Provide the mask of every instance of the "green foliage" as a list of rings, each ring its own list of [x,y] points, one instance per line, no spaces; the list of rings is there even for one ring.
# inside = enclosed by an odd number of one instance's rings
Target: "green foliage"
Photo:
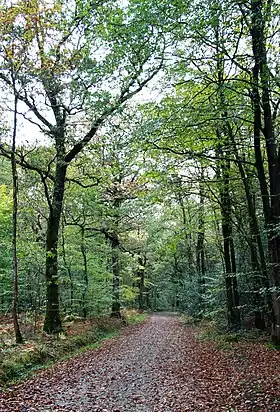
[[[11,219],[12,207],[12,198],[8,188],[4,185],[1,185],[0,188],[0,282],[1,286],[0,291],[0,312],[3,312],[8,309],[11,302],[11,239],[12,223]]]
[[[225,333],[223,329],[219,328],[214,322],[201,323],[200,332],[196,335],[197,341],[214,341],[216,345],[217,349],[230,350],[234,349],[234,344],[246,338],[246,334],[242,335],[242,333]]]
[[[124,318],[126,324],[138,324],[144,322],[147,318],[147,313],[139,313],[135,310],[124,310],[126,309],[122,310],[122,315]]]
[[[180,322],[184,325],[188,325],[191,326],[196,325],[199,321],[199,319],[195,318],[194,317],[187,314],[181,314],[179,320],[180,318]]]

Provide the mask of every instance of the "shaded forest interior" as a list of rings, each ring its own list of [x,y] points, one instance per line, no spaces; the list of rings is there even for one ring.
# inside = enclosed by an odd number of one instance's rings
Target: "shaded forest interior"
[[[92,317],[107,314],[120,319],[123,307],[154,311],[169,310],[186,313],[198,319],[207,319],[230,331],[253,328],[270,333],[273,344],[280,347],[280,175],[279,124],[280,89],[279,68],[279,3],[269,0],[232,1],[210,0],[193,2],[140,0],[120,1],[32,1],[0,2],[0,87],[1,115],[0,166],[0,311],[3,316],[11,312],[17,342],[22,343],[21,324],[28,318],[35,325],[44,318],[43,330],[48,334],[62,332],[62,319]]]

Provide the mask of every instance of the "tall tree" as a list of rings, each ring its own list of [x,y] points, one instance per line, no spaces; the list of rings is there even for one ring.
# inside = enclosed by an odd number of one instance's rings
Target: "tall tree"
[[[140,24],[136,11],[133,19],[133,10],[127,10],[113,2],[76,2],[74,8],[67,2],[51,3],[42,1],[3,6],[2,19],[9,22],[5,37],[6,51],[11,46],[8,32],[13,30],[17,33],[16,54],[29,53],[34,57],[19,70],[20,80],[18,98],[32,114],[32,118],[23,113],[32,122],[37,124],[40,129],[51,138],[55,151],[54,158],[50,159],[45,169],[34,165],[23,155],[16,160],[23,166],[37,171],[44,186],[49,208],[49,212],[46,235],[46,312],[44,329],[47,333],[60,332],[61,322],[59,310],[58,249],[59,230],[68,167],[97,133],[107,119],[119,110],[124,103],[141,90],[161,70],[164,47],[164,40],[162,35],[153,36],[153,27],[148,28],[146,22]],[[12,87],[10,72],[2,55],[2,66],[1,79],[7,86]],[[75,124],[83,113],[88,129],[84,134]],[[110,81],[114,89],[111,93],[107,86]],[[2,151],[7,156],[7,152],[2,146]],[[42,108],[42,100],[47,103]],[[50,189],[48,181],[53,185]]]
[[[13,219],[12,242],[13,271],[13,297],[12,312],[16,342],[17,343],[22,343],[23,341],[19,325],[18,316],[18,303],[19,299],[18,282],[18,260],[17,247],[18,209],[18,181],[17,168],[15,156],[16,152],[17,123],[18,109],[18,97],[16,93],[14,95],[14,119],[12,140],[11,151],[11,165],[12,169],[13,191]],[[14,78],[13,81],[15,82]],[[15,83],[14,84],[15,89]]]
[[[280,204],[279,200],[280,192],[280,157],[279,150],[275,133],[274,118],[277,114],[277,105],[274,115],[272,108],[271,86],[272,74],[270,69],[268,60],[267,33],[268,27],[271,21],[273,2],[260,0],[251,0],[249,9],[245,8],[243,4],[239,4],[240,10],[250,32],[254,65],[252,71],[252,91],[251,96],[253,105],[254,127],[254,144],[255,158],[263,204],[263,211],[267,229],[268,244],[273,284],[272,300],[274,309],[272,327],[272,340],[276,345],[280,345],[280,236],[278,232],[278,228],[280,219]],[[261,146],[261,135],[263,135],[266,150],[268,174],[267,177],[264,167],[264,161]]]

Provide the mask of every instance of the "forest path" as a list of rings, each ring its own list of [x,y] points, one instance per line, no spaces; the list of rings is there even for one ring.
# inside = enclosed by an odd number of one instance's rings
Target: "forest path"
[[[248,352],[247,347],[229,351],[220,351],[210,342],[196,342],[193,330],[180,324],[178,318],[162,314],[150,316],[147,322],[140,325],[127,327],[122,330],[121,336],[105,341],[99,349],[90,350],[69,360],[61,362],[52,368],[42,372],[16,388],[0,407],[0,411],[21,412],[37,411],[48,412],[52,411],[93,412],[163,412],[210,411],[214,412],[225,411],[280,411],[280,402],[277,398],[278,384],[278,372],[274,369],[268,370],[266,375],[263,370],[269,359],[275,366],[276,359],[271,359],[271,353],[266,353],[261,345],[252,348],[252,353]],[[251,368],[256,362],[256,350],[260,350],[257,356],[262,356],[262,368]],[[252,390],[255,386],[257,381],[259,394]],[[235,405],[231,410],[230,405]]]
[[[150,315],[148,321],[141,325],[124,328],[120,337],[115,338],[105,341],[100,349],[90,350],[81,355],[56,365],[51,369],[43,372],[17,388],[15,395],[7,403],[5,411],[82,411],[140,411],[146,412],[153,411],[173,411],[166,404],[165,396],[172,390],[172,371],[174,364],[178,364],[182,358],[181,345],[182,331],[177,318],[164,314]]]

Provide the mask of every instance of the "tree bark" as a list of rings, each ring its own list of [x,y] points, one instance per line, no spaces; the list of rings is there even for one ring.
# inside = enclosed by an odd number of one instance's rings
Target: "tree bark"
[[[230,188],[230,160],[228,159],[229,147],[229,140],[230,138],[227,127],[227,121],[222,125],[221,130],[217,129],[216,133],[218,141],[217,157],[226,160],[221,160],[218,164],[217,170],[218,170],[217,174],[221,181],[220,193],[221,205],[222,226],[223,244],[225,267],[225,276],[227,303],[228,328],[234,330],[240,328],[241,318],[240,319],[239,297],[236,274],[236,266],[234,245],[232,229],[232,210]],[[227,119],[226,104],[223,87],[224,87],[224,75],[223,60],[219,52],[219,36],[218,27],[215,28],[216,40],[217,62],[218,86],[218,102],[224,118]],[[226,149],[224,153],[224,148]]]
[[[62,329],[59,307],[59,292],[58,269],[58,242],[60,218],[61,218],[63,201],[65,186],[65,181],[67,168],[63,161],[63,158],[60,157],[57,161],[54,187],[52,199],[50,205],[50,211],[47,226],[46,253],[46,314],[44,324],[44,331],[47,333],[59,333]]]
[[[227,308],[228,318],[228,325],[229,329],[234,330],[240,328],[239,294],[238,294],[235,263],[235,255],[233,246],[232,233],[232,229],[230,221],[231,217],[228,213],[224,208],[228,203],[223,203],[223,207],[224,211],[222,211],[222,228],[224,251],[224,255],[226,275],[225,281],[226,281]],[[223,201],[227,202],[227,200],[224,196]]]
[[[269,281],[264,251],[255,209],[254,203],[253,203],[251,191],[248,180],[242,165],[240,163],[240,168],[239,168],[244,186],[246,197],[249,219],[249,225],[251,237],[250,247],[252,268],[253,272],[254,301],[255,323],[255,327],[261,330],[265,330],[265,320],[267,316],[271,321],[271,312],[272,308],[270,299],[268,299],[267,304],[260,291],[263,289],[266,290],[266,296],[268,295],[269,285]],[[267,308],[270,312],[267,315]]]

